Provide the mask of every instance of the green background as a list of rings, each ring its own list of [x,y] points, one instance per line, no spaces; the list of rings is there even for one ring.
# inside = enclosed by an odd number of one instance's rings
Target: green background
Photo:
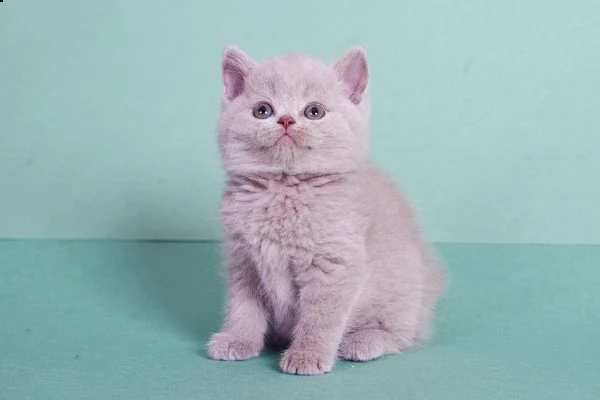
[[[600,134],[600,12],[597,0],[547,1],[281,1],[275,2],[223,1],[148,1],[8,0],[0,5],[0,238],[220,239],[217,208],[223,180],[214,133],[220,97],[220,57],[223,44],[236,44],[258,60],[293,51],[307,52],[332,63],[348,46],[366,45],[371,64],[372,157],[401,184],[409,199],[415,204],[429,238],[443,242],[600,243],[600,187],[598,183]]]
[[[594,0],[396,1],[147,1],[7,0],[0,4],[0,238],[49,240],[0,240],[0,400],[33,399],[304,399],[597,399],[600,392],[600,245],[600,156],[600,3]],[[339,362],[331,374],[310,378],[288,376],[277,371],[278,354],[268,352],[243,364],[208,361],[204,344],[221,323],[223,287],[218,203],[224,180],[217,152],[215,127],[221,93],[220,60],[223,44],[236,44],[258,60],[293,51],[307,52],[332,63],[348,46],[366,45],[371,66],[372,156],[399,183],[418,211],[426,232],[436,245],[449,279],[449,288],[438,309],[434,339],[421,349],[367,363]]]

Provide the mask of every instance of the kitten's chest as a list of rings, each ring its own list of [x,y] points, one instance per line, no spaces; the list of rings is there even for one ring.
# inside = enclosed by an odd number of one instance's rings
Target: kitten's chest
[[[271,182],[265,187],[254,187],[250,190],[239,190],[231,194],[224,205],[222,214],[226,228],[232,233],[241,236],[255,250],[257,256],[272,263],[277,259],[295,257],[298,252],[308,251],[314,247],[315,237],[315,220],[318,216],[315,197],[309,188],[296,185],[287,185],[275,182]]]
[[[314,205],[315,199],[308,189],[270,183],[266,185],[243,187],[227,194],[222,206],[222,217],[227,233],[242,239],[248,245],[247,249],[256,266],[263,294],[267,297],[270,305],[274,325],[282,335],[289,334],[290,328],[289,323],[293,320],[294,306],[297,296],[295,278],[299,268],[304,268],[310,265],[314,254],[315,243],[317,239],[314,220],[317,216]]]

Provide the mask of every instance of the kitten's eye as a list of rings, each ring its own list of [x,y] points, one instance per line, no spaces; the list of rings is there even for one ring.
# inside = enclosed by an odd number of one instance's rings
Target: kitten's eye
[[[308,104],[304,111],[304,114],[306,118],[313,120],[317,120],[323,118],[325,114],[325,110],[323,106],[321,104],[317,103],[311,103],[309,104]]]
[[[273,113],[273,109],[272,107],[269,103],[265,102],[259,102],[254,106],[253,111],[253,116],[256,118],[261,119],[265,119],[270,117]]]

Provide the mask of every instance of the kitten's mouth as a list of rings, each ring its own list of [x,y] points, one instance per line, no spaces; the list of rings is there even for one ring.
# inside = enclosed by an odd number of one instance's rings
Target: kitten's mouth
[[[283,133],[276,141],[276,144],[288,145],[292,145],[296,143],[295,142],[292,137],[292,136],[287,133]]]

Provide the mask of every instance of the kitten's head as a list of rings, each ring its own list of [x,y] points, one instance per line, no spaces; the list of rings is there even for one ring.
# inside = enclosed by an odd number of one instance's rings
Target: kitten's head
[[[290,55],[276,58],[261,64],[256,63],[237,48],[225,48],[223,59],[223,71],[224,93],[219,124],[219,141],[225,169],[232,174],[275,173],[329,173],[351,171],[363,162],[367,153],[367,126],[368,114],[366,96],[368,73],[366,55],[363,49],[358,48],[348,51],[333,66],[328,66],[319,61],[300,55]]]

